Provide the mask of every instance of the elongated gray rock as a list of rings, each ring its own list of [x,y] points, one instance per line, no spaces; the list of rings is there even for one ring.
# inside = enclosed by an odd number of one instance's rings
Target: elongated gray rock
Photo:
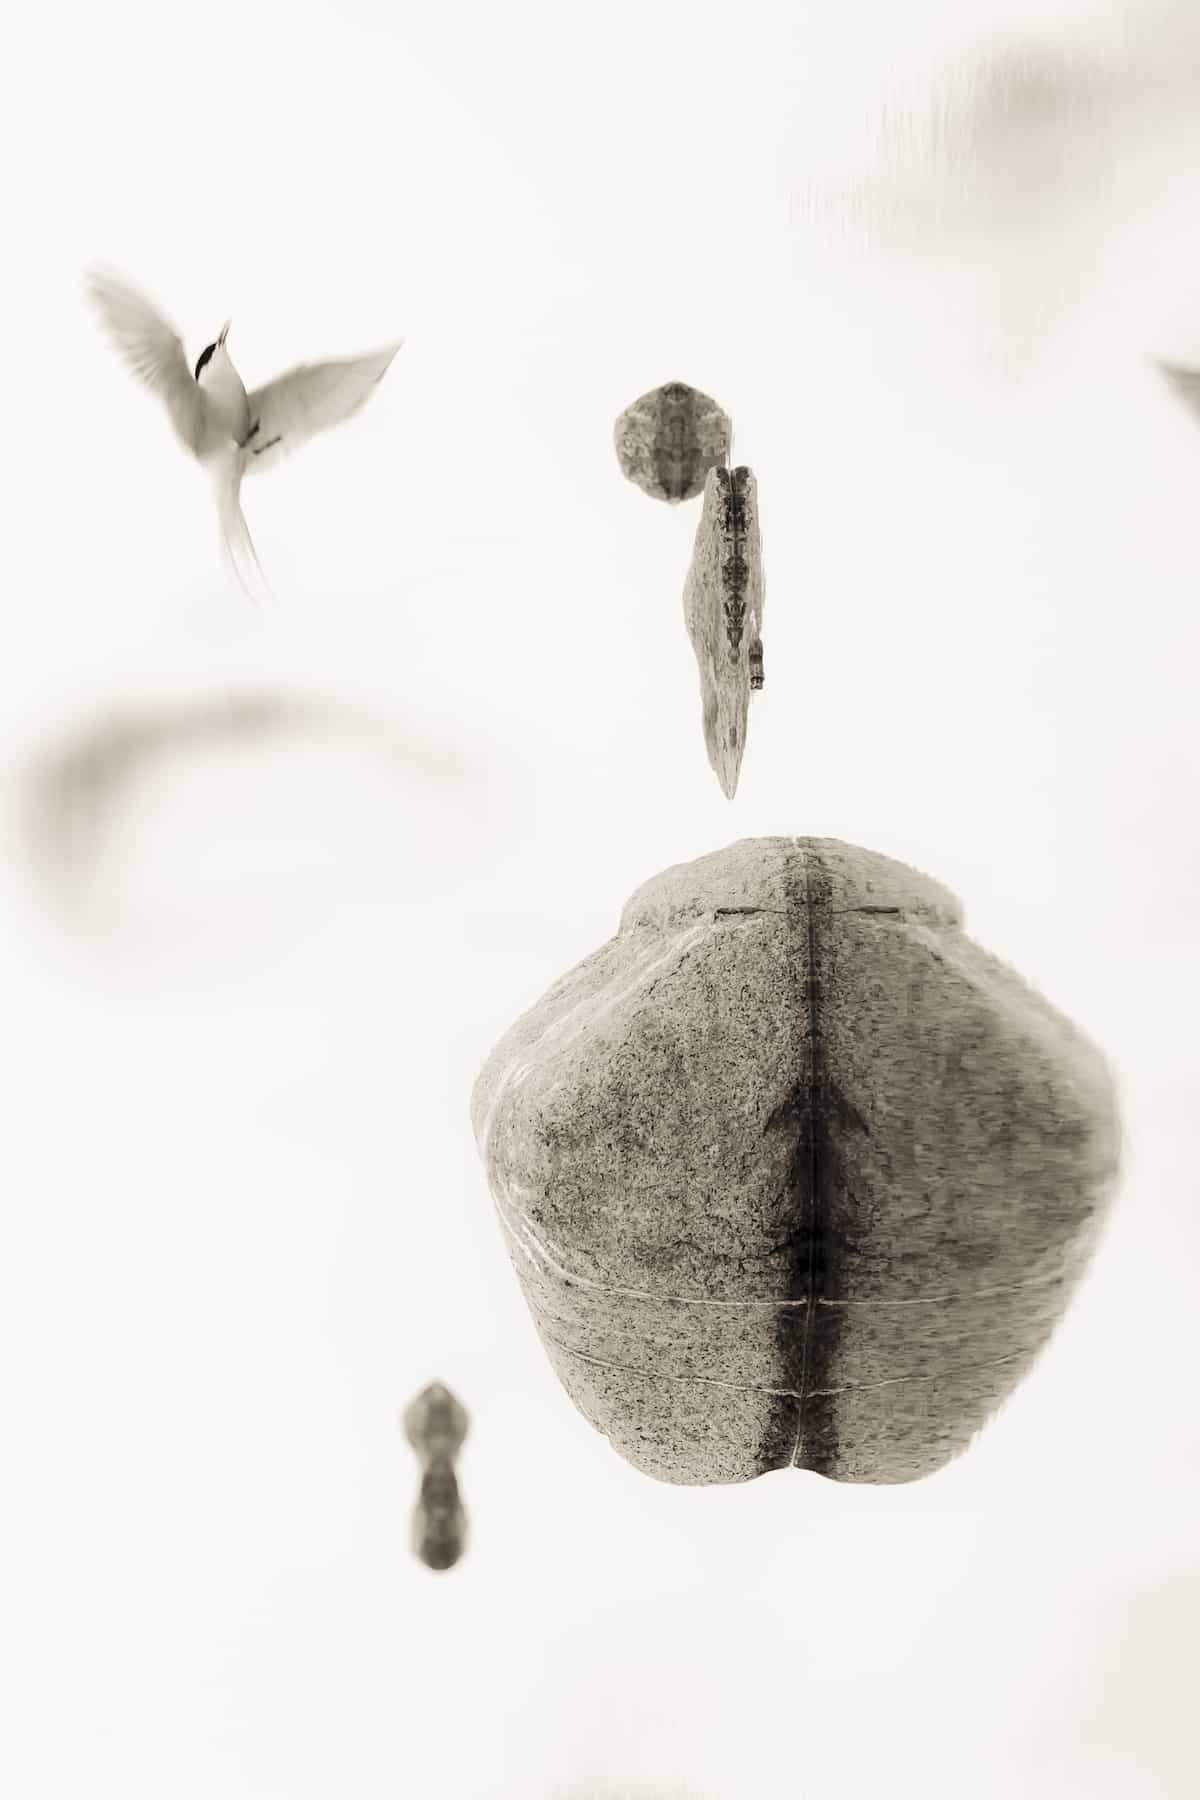
[[[684,616],[700,674],[703,731],[709,761],[728,799],[736,794],[746,737],[750,692],[763,686],[762,620],[764,585],[756,481],[748,467],[711,469],[705,483],[703,507],[684,593]]]
[[[619,417],[614,428],[614,444],[623,474],[648,494],[676,505],[701,493],[709,469],[728,460],[732,443],[732,422],[713,398],[677,381],[639,396]]]
[[[791,1466],[845,1481],[885,1483],[920,1479],[958,1455],[1025,1374],[1055,1327],[1094,1247],[1118,1174],[1119,1130],[1112,1083],[1101,1054],[1013,972],[962,934],[960,903],[941,885],[896,861],[832,839],[750,839],[652,878],[625,905],[618,935],[556,983],[495,1048],[473,1089],[472,1122],[509,1252],[551,1363],[575,1405],[641,1471],[671,1483],[730,1483]]]
[[[466,1546],[467,1522],[459,1491],[455,1460],[469,1430],[468,1414],[453,1394],[443,1383],[432,1382],[415,1397],[403,1415],[404,1432],[421,1463],[420,1488],[412,1519],[412,1546],[414,1554],[432,1570],[442,1572],[454,1566],[460,1559]]]

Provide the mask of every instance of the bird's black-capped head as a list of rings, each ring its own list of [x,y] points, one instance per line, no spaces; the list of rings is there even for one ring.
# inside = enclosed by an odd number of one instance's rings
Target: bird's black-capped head
[[[197,382],[201,381],[202,372],[211,361],[217,351],[223,349],[231,326],[231,320],[227,320],[223,326],[215,342],[208,344],[196,362],[194,374]]]

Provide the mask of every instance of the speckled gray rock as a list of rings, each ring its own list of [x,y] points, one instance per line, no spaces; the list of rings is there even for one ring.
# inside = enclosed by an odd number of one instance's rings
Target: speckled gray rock
[[[684,616],[700,674],[703,731],[709,760],[727,798],[735,797],[745,745],[750,692],[763,686],[762,620],[764,585],[756,481],[748,467],[711,469],[705,483],[703,507],[684,593]]]
[[[962,934],[960,905],[944,887],[896,861],[831,839],[775,838],[745,841],[652,878],[626,904],[618,935],[559,981],[495,1048],[473,1090],[472,1121],[510,1253],[549,1358],[576,1407],[641,1471],[677,1483],[732,1483],[792,1465],[845,1481],[898,1482],[924,1477],[958,1455],[1027,1371],[1054,1328],[1093,1249],[1118,1173],[1119,1125],[1105,1060],[1018,976]]]
[[[469,1430],[468,1414],[453,1394],[443,1383],[433,1382],[420,1392],[403,1414],[404,1432],[422,1464],[420,1488],[412,1519],[412,1547],[415,1555],[432,1570],[444,1571],[458,1563],[466,1547],[467,1523],[458,1488],[455,1460]]]
[[[669,383],[638,398],[618,418],[614,431],[615,448],[623,474],[649,495],[676,504],[701,493],[709,469],[728,460],[732,442],[732,422],[713,399],[681,383]]]

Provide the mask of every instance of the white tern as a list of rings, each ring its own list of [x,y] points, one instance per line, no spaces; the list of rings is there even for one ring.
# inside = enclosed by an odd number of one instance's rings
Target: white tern
[[[97,267],[87,273],[87,290],[111,338],[134,374],[163,400],[179,439],[209,473],[215,487],[223,542],[235,574],[247,592],[253,592],[247,574],[251,567],[263,577],[240,503],[240,485],[246,471],[272,466],[312,436],[346,420],[363,405],[388,368],[404,340],[356,358],[298,365],[248,394],[226,348],[230,320],[190,368],[179,333],[144,295],[111,271]]]

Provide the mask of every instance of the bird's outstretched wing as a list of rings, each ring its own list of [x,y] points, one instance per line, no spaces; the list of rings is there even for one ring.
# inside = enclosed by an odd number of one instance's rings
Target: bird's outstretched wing
[[[178,436],[193,454],[198,454],[204,431],[206,398],[192,375],[181,339],[173,327],[142,294],[109,270],[96,266],[87,272],[86,289],[119,353],[136,376],[164,400]]]
[[[345,421],[365,403],[401,347],[402,341],[358,358],[299,365],[249,395],[252,435],[244,449],[246,471],[270,467],[318,433]]]
[[[1177,365],[1160,362],[1158,366],[1174,394],[1195,414],[1200,416],[1200,370],[1190,369]]]

